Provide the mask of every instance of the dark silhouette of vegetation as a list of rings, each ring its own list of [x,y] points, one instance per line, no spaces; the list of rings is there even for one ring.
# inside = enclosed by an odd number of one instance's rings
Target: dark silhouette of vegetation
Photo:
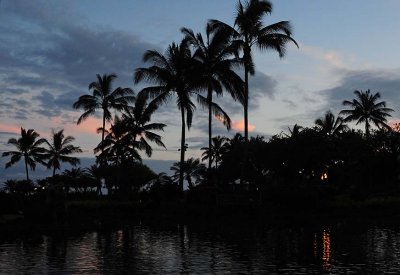
[[[60,169],[61,165],[61,162],[66,162],[74,166],[80,163],[79,158],[69,156],[69,155],[83,152],[80,148],[71,144],[75,138],[71,136],[64,137],[64,129],[57,132],[53,131],[50,142],[46,140],[45,142],[48,146],[45,152],[45,158],[48,159],[47,168],[53,168],[53,177],[55,174],[57,169]]]
[[[134,142],[139,141],[139,149],[144,149],[147,156],[151,157],[153,149],[148,142],[152,142],[161,147],[166,148],[162,141],[162,137],[153,131],[164,131],[164,128],[168,125],[161,123],[150,123],[152,116],[158,107],[156,102],[147,103],[147,96],[142,90],[137,96],[134,106],[127,106],[124,111],[122,117],[122,123],[126,126],[127,133]]]
[[[100,143],[94,150],[95,153],[101,152],[99,158],[103,160],[114,163],[116,165],[121,165],[123,162],[131,160],[141,160],[141,157],[137,150],[139,146],[139,141],[135,141],[128,133],[127,125],[125,124],[123,120],[116,116],[111,126],[109,131],[99,129],[107,134],[103,143]]]
[[[11,156],[11,160],[6,163],[6,168],[8,168],[20,161],[23,157],[25,165],[26,177],[27,181],[30,181],[29,177],[28,166],[35,171],[36,163],[45,164],[44,159],[45,161],[45,150],[43,147],[39,147],[44,143],[45,143],[45,139],[38,139],[40,135],[32,129],[25,130],[24,128],[21,128],[21,137],[17,139],[13,138],[8,140],[8,144],[12,145],[16,147],[17,151],[7,151],[2,154],[3,157]]]
[[[378,102],[380,98],[380,93],[371,93],[369,89],[364,92],[356,90],[354,93],[357,97],[351,101],[347,100],[343,101],[343,106],[348,106],[352,109],[341,110],[340,114],[346,115],[344,122],[356,121],[356,124],[365,123],[365,134],[368,139],[370,132],[371,123],[380,128],[392,129],[386,124],[387,118],[391,116],[389,113],[393,111],[392,109],[386,107],[386,102],[382,101]]]
[[[143,92],[154,99],[153,104],[159,105],[167,101],[170,97],[171,93],[175,93],[177,106],[181,113],[181,123],[182,127],[181,131],[180,162],[183,167],[185,159],[185,148],[186,126],[190,129],[192,122],[193,114],[195,110],[195,105],[192,101],[191,96],[195,90],[201,88],[201,82],[196,78],[196,74],[193,68],[194,64],[192,56],[187,42],[184,40],[178,45],[173,43],[169,46],[164,55],[154,50],[147,51],[143,58],[144,62],[150,62],[154,64],[147,68],[137,68],[135,74],[135,84],[144,80],[155,84],[155,86],[144,88]],[[184,177],[181,166],[179,184],[183,192],[183,183]]]
[[[238,66],[238,61],[231,58],[235,52],[235,48],[231,43],[231,37],[229,31],[222,29],[212,29],[212,26],[209,22],[206,27],[206,35],[205,40],[199,32],[196,36],[191,29],[183,28],[182,31],[186,39],[194,48],[194,59],[200,63],[198,67],[201,71],[201,76],[206,87],[207,91],[207,96],[198,95],[198,100],[199,104],[208,108],[208,139],[209,149],[212,145],[212,117],[213,115],[220,119],[229,131],[231,125],[231,121],[227,113],[217,104],[213,102],[213,92],[218,96],[222,95],[224,89],[229,92],[234,100],[238,100],[243,104],[244,100],[243,95],[243,81],[233,69]],[[211,169],[212,159],[208,158],[208,168]]]
[[[189,190],[193,188],[196,185],[202,182],[202,181],[205,177],[205,165],[201,163],[199,159],[189,158],[189,159],[185,161],[183,165],[182,164],[177,162],[172,165],[171,169],[174,173],[172,180],[176,182],[179,182],[180,176],[182,174],[185,181],[187,181]]]
[[[204,147],[200,149],[204,151],[202,155],[202,161],[208,160],[212,163],[213,162],[215,162],[215,168],[218,168],[218,166],[221,160],[223,155],[227,152],[228,148],[227,148],[228,143],[227,142],[229,139],[225,137],[217,136],[212,138],[212,143],[210,147]]]
[[[244,4],[239,1],[233,27],[216,20],[210,20],[206,27],[205,37],[186,28],[181,29],[185,37],[179,44],[170,44],[164,54],[154,50],[147,51],[142,59],[151,66],[135,69],[134,84],[146,82],[150,85],[134,96],[132,89],[119,87],[113,90],[112,85],[117,75],[97,75],[97,80],[88,86],[92,94],[83,95],[73,104],[73,108],[84,110],[77,122],[79,124],[98,110],[102,111],[101,141],[94,149],[97,158],[96,164],[87,168],[75,167],[56,174],[63,161],[76,167],[80,160],[70,155],[83,151],[77,146],[72,145],[74,138],[70,136],[65,137],[63,131],[53,132],[50,142],[43,139],[32,129],[21,129],[21,137],[7,141],[17,150],[4,152],[2,156],[12,158],[5,164],[7,168],[24,159],[27,180],[6,180],[4,195],[16,201],[13,210],[23,209],[32,214],[29,203],[39,209],[47,208],[48,215],[55,222],[68,218],[67,206],[71,206],[81,216],[80,210],[85,209],[96,216],[95,224],[101,224],[100,218],[104,213],[104,203],[111,203],[109,217],[115,215],[115,205],[128,204],[126,213],[143,211],[142,216],[153,212],[164,216],[164,207],[169,206],[174,216],[185,211],[194,216],[192,209],[197,211],[223,209],[230,211],[249,209],[254,213],[261,209],[266,212],[287,207],[291,210],[299,208],[313,211],[320,206],[327,207],[345,199],[355,201],[376,196],[400,196],[400,126],[389,127],[387,119],[392,111],[377,93],[355,91],[355,100],[342,102],[350,109],[342,110],[337,117],[329,111],[322,117],[316,119],[313,127],[304,127],[296,123],[286,131],[267,139],[262,136],[248,137],[249,75],[256,73],[252,52],[254,45],[262,50],[274,50],[283,58],[288,43],[298,44],[292,37],[291,26],[287,20],[264,26],[263,18],[272,12],[271,2],[263,0],[250,0]],[[164,131],[166,124],[152,121],[153,116],[161,105],[167,102],[174,95],[181,118],[180,161],[173,164],[170,176],[164,173],[158,175],[142,163],[142,152],[148,157],[152,156],[153,144],[166,148],[158,131]],[[196,105],[192,96],[197,97],[198,104],[208,109],[208,146],[202,148],[202,161],[208,161],[208,168],[196,157],[185,160],[186,142],[186,129],[190,129]],[[231,138],[212,135],[212,115],[216,116],[229,130],[231,125],[229,115],[215,102],[215,98],[227,92],[233,99],[244,105],[245,135],[237,134]],[[34,170],[38,163],[53,169],[52,176],[32,182],[29,177],[28,167]],[[365,133],[350,128],[346,122],[365,123]],[[234,71],[244,67],[244,81]],[[107,196],[102,191],[104,185],[107,189]],[[198,207],[188,208],[189,202]],[[372,124],[379,129],[371,129]]]
[[[238,50],[243,52],[242,60],[244,69],[244,118],[244,138],[248,141],[248,113],[249,91],[249,75],[255,75],[255,66],[251,52],[253,47],[256,46],[261,50],[276,50],[281,58],[285,55],[287,44],[291,42],[298,46],[297,42],[291,37],[292,33],[291,26],[288,21],[281,21],[270,25],[264,26],[263,21],[263,16],[272,13],[272,4],[266,0],[250,0],[243,5],[240,0],[237,5],[237,9],[235,17],[234,27],[217,20],[210,20],[210,24],[217,29],[223,29],[231,32],[233,41],[232,42]]]
[[[78,100],[72,105],[76,109],[83,109],[84,113],[78,118],[77,124],[79,124],[90,116],[95,114],[96,110],[101,109],[102,111],[102,135],[101,142],[104,143],[105,131],[104,133],[106,121],[111,121],[112,118],[111,109],[122,110],[129,102],[133,100],[133,91],[129,88],[123,88],[119,87],[112,91],[112,86],[113,82],[117,76],[114,74],[107,75],[107,74],[102,75],[97,74],[97,81],[93,82],[89,84],[89,90],[92,90],[92,94],[81,95]]]
[[[317,129],[323,133],[328,136],[336,136],[342,132],[345,131],[349,130],[348,126],[345,123],[343,118],[339,116],[336,119],[334,115],[333,115],[331,111],[328,111],[323,118],[318,118],[315,122]]]

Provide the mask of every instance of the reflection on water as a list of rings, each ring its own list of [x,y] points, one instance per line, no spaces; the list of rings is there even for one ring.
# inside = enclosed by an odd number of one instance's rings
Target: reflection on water
[[[167,227],[138,225],[125,227],[119,230],[104,232],[95,232],[70,236],[41,236],[22,240],[0,241],[0,273],[102,273],[149,273],[153,274],[166,273],[190,273],[207,274],[227,271],[244,274],[261,273],[331,274],[346,273],[400,273],[400,227],[394,226],[387,227],[343,225],[303,227],[274,227],[251,225],[214,224],[200,227],[184,225],[175,225]]]
[[[323,265],[325,269],[329,270],[331,266],[330,267],[331,255],[331,240],[329,232],[325,230],[323,230],[322,238],[323,248],[323,256],[322,254]]]

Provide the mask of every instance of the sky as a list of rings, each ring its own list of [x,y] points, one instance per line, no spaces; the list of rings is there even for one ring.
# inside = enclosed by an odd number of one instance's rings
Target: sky
[[[186,27],[204,33],[207,19],[216,19],[232,25],[237,1],[225,0],[155,0],[151,1],[133,0],[106,1],[102,0],[58,0],[48,1],[0,0],[0,152],[12,149],[7,144],[8,139],[18,135],[20,127],[35,129],[43,137],[48,138],[52,130],[65,129],[65,134],[74,136],[77,144],[84,150],[83,157],[93,157],[93,149],[102,138],[95,131],[101,124],[100,113],[79,125],[75,124],[81,112],[73,109],[72,105],[81,95],[89,93],[88,84],[96,80],[96,74],[113,73],[118,75],[114,86],[131,87],[138,93],[145,84],[133,85],[133,75],[136,68],[151,65],[142,63],[142,57],[145,51],[154,49],[163,52],[171,42],[178,42],[183,38],[179,28]],[[255,52],[256,75],[250,79],[250,109],[249,118],[251,135],[262,135],[268,137],[286,130],[296,123],[305,126],[312,126],[315,120],[331,109],[336,115],[342,108],[341,101],[352,99],[354,90],[379,92],[390,108],[394,109],[390,123],[399,120],[400,65],[399,37],[400,21],[398,15],[400,1],[340,0],[333,1],[305,0],[273,0],[273,13],[263,19],[266,25],[288,19],[293,27],[293,37],[301,47],[289,46],[285,58],[279,59],[277,52]],[[156,148],[152,160],[179,160],[180,116],[173,99],[167,105],[158,110],[152,121],[168,124],[161,136],[168,149]],[[199,149],[207,144],[207,112],[198,106],[186,141],[188,145],[187,157],[198,157],[202,154]],[[227,96],[217,100],[233,119],[233,129],[228,133],[218,121],[214,121],[214,134],[230,136],[241,130],[243,117],[241,105]]]

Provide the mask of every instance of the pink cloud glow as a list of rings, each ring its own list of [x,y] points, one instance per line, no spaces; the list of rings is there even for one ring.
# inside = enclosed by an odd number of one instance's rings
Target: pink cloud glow
[[[21,130],[20,131],[20,127],[14,125],[0,124],[0,131],[3,132],[8,132],[12,133],[19,134]]]
[[[69,124],[63,125],[65,129],[69,134],[77,134],[82,133],[91,134],[95,134],[97,133],[97,129],[102,126],[102,120],[91,117],[90,117],[84,121],[80,124],[78,125],[73,123]],[[58,125],[62,125],[62,124],[56,122],[56,121],[54,122]],[[110,127],[108,126],[110,125],[106,124],[106,128]]]
[[[239,131],[244,131],[244,120],[239,120],[241,121],[233,121],[232,124],[232,129]],[[249,122],[248,127],[249,132],[250,132],[254,131],[255,127],[255,125],[254,125],[250,123]]]

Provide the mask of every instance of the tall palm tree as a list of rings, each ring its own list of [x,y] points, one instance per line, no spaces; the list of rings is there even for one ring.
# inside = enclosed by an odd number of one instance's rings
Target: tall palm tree
[[[212,143],[211,147],[204,147],[200,149],[204,151],[202,155],[202,161],[206,160],[207,159],[215,162],[215,167],[218,168],[218,165],[221,160],[223,155],[228,151],[228,139],[225,137],[217,136],[212,138]]]
[[[315,122],[317,128],[323,133],[328,136],[335,136],[341,132],[348,130],[348,126],[345,123],[343,118],[339,116],[336,119],[334,115],[333,115],[331,111],[326,112],[326,113],[324,117],[316,119]]]
[[[83,109],[84,113],[78,118],[77,124],[79,124],[90,116],[95,114],[96,110],[101,109],[102,111],[102,137],[101,142],[103,143],[105,135],[105,123],[112,120],[111,109],[122,110],[129,102],[133,100],[133,91],[129,88],[124,88],[118,87],[114,90],[112,90],[113,81],[118,77],[114,74],[103,74],[103,76],[96,74],[98,80],[89,84],[89,90],[92,90],[92,94],[81,95],[78,100],[72,105],[76,109]]]
[[[212,30],[212,24],[208,23],[206,27],[206,37],[204,39],[201,33],[195,34],[191,29],[183,28],[181,30],[185,36],[185,38],[195,49],[194,57],[200,64],[199,66],[202,72],[204,80],[207,86],[207,97],[199,95],[198,102],[202,105],[208,107],[208,131],[209,135],[208,140],[210,149],[212,146],[212,114],[220,118],[229,131],[231,125],[231,121],[229,117],[218,104],[213,102],[213,95],[214,91],[217,96],[221,96],[224,88],[231,95],[234,100],[238,100],[243,104],[243,81],[233,69],[236,65],[237,61],[230,59],[235,52],[235,49],[230,42],[231,36],[229,31],[221,28]],[[208,158],[208,168],[211,168],[212,159]]]
[[[10,151],[2,153],[2,157],[11,156],[10,162],[7,162],[5,167],[8,168],[20,161],[22,157],[24,158],[25,166],[27,181],[29,181],[28,165],[34,171],[36,167],[36,162],[45,165],[47,164],[44,161],[46,157],[44,153],[45,153],[45,149],[43,147],[39,147],[46,141],[42,138],[37,140],[39,134],[32,129],[25,130],[25,129],[21,127],[21,137],[17,139],[13,138],[9,139],[7,143],[16,147],[17,151]]]
[[[261,50],[272,50],[277,51],[280,57],[284,57],[286,50],[286,46],[289,42],[293,42],[298,47],[297,43],[291,36],[291,26],[289,21],[281,21],[270,25],[264,26],[263,21],[263,16],[272,13],[272,4],[266,0],[249,0],[243,5],[241,1],[238,2],[234,25],[234,28],[218,20],[209,20],[214,28],[221,28],[230,30],[233,36],[233,43],[244,52],[242,57],[245,77],[244,84],[244,128],[245,140],[248,141],[248,112],[249,90],[249,75],[255,75],[255,67],[252,56],[252,50],[253,46],[257,46]]]
[[[181,113],[181,131],[180,164],[184,166],[185,156],[185,134],[186,126],[190,129],[192,122],[193,114],[195,110],[195,105],[192,101],[191,96],[193,92],[200,87],[202,83],[196,79],[197,75],[193,68],[194,64],[192,56],[187,42],[184,39],[179,45],[172,43],[167,49],[164,55],[154,50],[150,50],[145,53],[143,58],[144,62],[151,62],[154,64],[147,68],[137,68],[135,74],[135,84],[145,80],[155,84],[155,86],[144,88],[143,91],[147,95],[155,99],[153,101],[157,106],[165,102],[170,98],[172,94],[176,94],[176,104]],[[179,186],[183,192],[183,169],[181,169],[179,180]]]
[[[370,132],[371,123],[380,128],[392,129],[386,124],[387,120],[386,118],[392,116],[388,113],[393,111],[393,109],[387,108],[385,101],[377,101],[381,98],[380,93],[371,93],[369,89],[365,92],[356,90],[354,93],[356,98],[351,101],[347,100],[343,101],[343,106],[349,106],[351,109],[342,110],[339,114],[347,115],[344,119],[345,122],[356,121],[356,124],[365,123],[365,134],[368,139]]]
[[[48,149],[46,149],[46,158],[49,160],[47,164],[47,168],[53,168],[53,177],[54,177],[57,169],[60,169],[61,162],[66,162],[74,166],[80,163],[79,158],[68,156],[76,153],[81,153],[82,151],[80,147],[70,144],[76,139],[71,136],[64,137],[64,130],[57,131],[59,132],[52,131],[51,141],[45,141],[48,146]]]
[[[132,138],[135,143],[139,137],[139,149],[144,149],[149,158],[152,154],[152,148],[148,142],[148,141],[153,142],[159,146],[166,148],[162,141],[162,137],[153,132],[159,130],[163,131],[167,125],[162,123],[149,123],[152,116],[159,106],[154,102],[147,103],[148,98],[143,90],[138,93],[135,101],[134,106],[127,106],[124,111],[122,115],[122,119],[127,128],[128,133]]]

